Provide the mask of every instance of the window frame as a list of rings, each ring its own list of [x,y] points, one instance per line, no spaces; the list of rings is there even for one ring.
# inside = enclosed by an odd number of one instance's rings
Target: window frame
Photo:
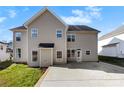
[[[67,34],[67,42],[71,42],[75,42],[76,40],[76,35],[74,34]],[[69,37],[70,37],[70,41],[69,41]],[[73,39],[73,37],[74,37],[74,38]]]
[[[15,32],[15,41],[18,42],[20,42],[22,39],[22,32]],[[20,33],[20,38],[19,36],[20,40],[18,41],[17,38],[17,34]]]
[[[31,60],[32,62],[37,62],[38,60],[38,51],[36,50],[32,50],[31,53]],[[37,60],[35,61],[33,59],[33,51],[37,52]]]
[[[91,50],[86,50],[85,53],[85,55],[91,55]],[[88,52],[90,53],[87,53]]]
[[[31,28],[31,38],[33,38],[33,39],[38,37],[38,32],[38,28]],[[37,35],[35,38],[32,34],[33,32],[33,31],[36,31],[35,35],[36,33]]]
[[[70,58],[71,56],[71,50],[69,48],[67,51],[67,58]]]
[[[20,48],[16,48],[15,52],[16,56],[15,54],[16,58],[17,59],[21,59],[22,57],[22,49]],[[20,53],[17,53],[17,49],[20,49],[21,50],[20,54],[20,58],[18,54]]]
[[[61,29],[56,29],[56,38],[59,39],[63,37],[63,30]],[[58,33],[60,30],[61,34],[61,37],[58,37]],[[60,36],[60,33],[59,34]]]
[[[56,50],[56,58],[58,59],[62,59],[63,58],[62,51],[58,50],[57,52]],[[61,54],[61,58],[60,55],[58,58],[58,52],[62,53]]]
[[[76,49],[67,49],[67,55],[68,59],[69,58],[74,58],[76,54]],[[68,55],[68,50],[69,52],[69,53]],[[71,55],[69,57],[68,56],[69,55]]]

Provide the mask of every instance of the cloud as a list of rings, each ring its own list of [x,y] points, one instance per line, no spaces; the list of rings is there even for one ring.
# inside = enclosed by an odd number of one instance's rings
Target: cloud
[[[0,23],[4,22],[7,18],[5,17],[0,17]]]
[[[10,18],[14,18],[17,14],[15,10],[10,10],[9,9],[8,14]]]
[[[95,18],[99,18],[101,16],[101,12],[102,8],[100,8],[93,6],[88,6],[90,7],[86,7],[86,9],[89,13],[89,15],[95,17]]]
[[[93,23],[91,22],[95,19],[97,19],[97,20],[101,18],[101,8],[95,7],[87,7],[83,10],[78,10],[80,9],[72,10],[72,16],[61,16],[62,19],[68,24],[88,24]]]

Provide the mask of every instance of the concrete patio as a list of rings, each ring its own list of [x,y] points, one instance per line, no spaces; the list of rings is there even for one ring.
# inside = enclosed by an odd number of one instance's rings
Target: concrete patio
[[[45,87],[73,87],[71,86],[77,87],[88,86],[86,87],[95,86],[93,87],[100,86],[124,86],[124,68],[117,66],[101,62],[85,62],[81,63],[71,63],[63,65],[56,65],[52,66],[48,69],[47,73],[44,77],[43,79],[38,82],[38,86]]]

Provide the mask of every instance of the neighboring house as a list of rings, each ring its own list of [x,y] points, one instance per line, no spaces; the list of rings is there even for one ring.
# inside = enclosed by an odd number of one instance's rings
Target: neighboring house
[[[0,62],[3,61],[11,59],[10,58],[10,52],[8,52],[8,47],[7,49],[8,44],[3,42],[0,42]]]
[[[124,58],[124,26],[122,26],[113,31],[107,34],[100,37],[98,42],[98,46],[99,48],[98,49],[99,55],[108,56],[115,57]]]
[[[98,61],[97,54],[97,35],[99,31],[90,27],[82,25],[68,25],[61,19],[57,16],[51,11],[47,8],[44,8],[44,9],[40,11],[27,21],[22,26],[10,29],[12,32],[13,30],[13,45],[14,61],[17,62],[25,62],[30,66],[35,66],[46,67],[50,65],[56,64],[60,64],[67,63],[67,61],[81,62],[82,61]]]
[[[13,48],[13,42],[9,41],[11,42],[6,43],[8,44],[8,48],[12,50]]]

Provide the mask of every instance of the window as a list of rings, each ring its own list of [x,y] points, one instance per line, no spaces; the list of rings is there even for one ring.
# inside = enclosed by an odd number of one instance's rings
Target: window
[[[57,51],[57,58],[62,58],[62,51]]]
[[[71,56],[74,57],[75,57],[75,50],[72,50],[71,52]]]
[[[67,35],[67,41],[70,42],[75,42],[75,35]]]
[[[38,35],[38,29],[34,28],[31,29],[31,34],[32,38],[36,38]]]
[[[67,50],[67,57],[75,57],[75,50]]]
[[[56,38],[62,38],[62,30],[57,30],[56,36],[58,37]]]
[[[86,55],[90,55],[90,51],[86,51]]]
[[[16,58],[21,58],[21,50],[22,49],[18,48],[16,50]]]
[[[71,53],[70,55],[70,50],[67,50],[67,57],[70,57]]]
[[[80,57],[80,51],[77,52],[77,57]]]
[[[32,51],[32,61],[35,62],[38,60],[38,56],[37,58],[38,54],[37,51]]]
[[[16,41],[21,41],[21,32],[17,32],[15,33]]]
[[[67,35],[67,41],[70,42],[71,42],[71,35]]]
[[[3,46],[1,46],[0,49],[3,50]]]
[[[76,41],[75,40],[75,35],[72,35],[72,42]]]

